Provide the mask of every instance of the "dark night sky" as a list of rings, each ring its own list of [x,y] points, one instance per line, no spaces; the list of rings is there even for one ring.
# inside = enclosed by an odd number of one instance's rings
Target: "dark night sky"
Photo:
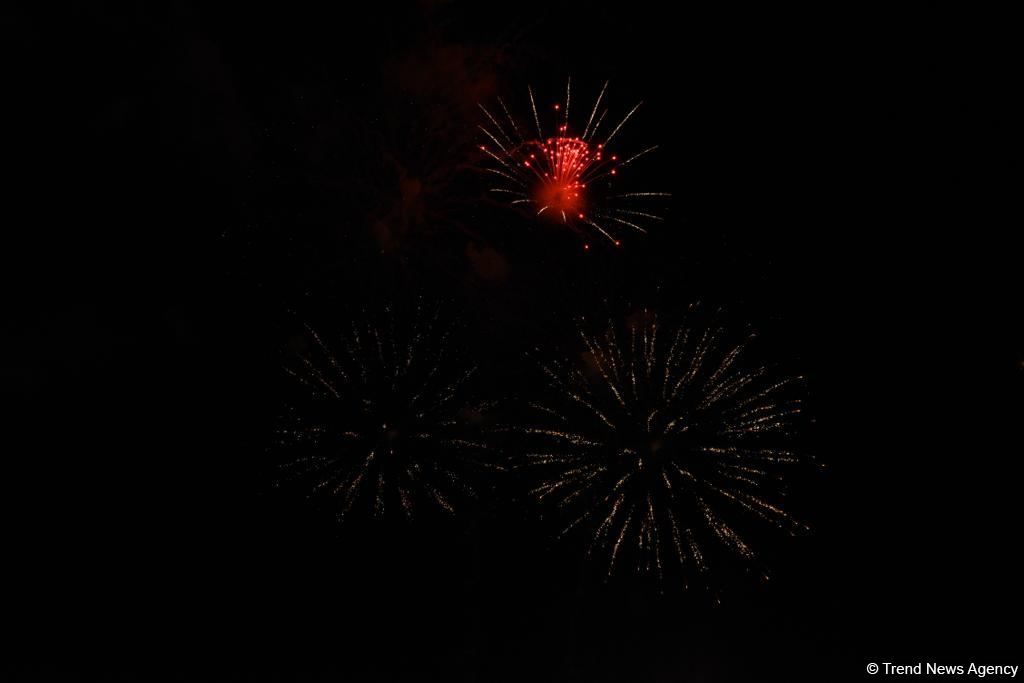
[[[853,9],[673,9],[630,2],[607,8],[474,4],[219,6],[106,3],[68,11],[5,8],[7,214],[0,272],[5,296],[0,358],[8,438],[3,484],[6,656],[13,680],[682,681],[862,680],[869,661],[1020,663],[1019,586],[1019,426],[1024,361],[1010,219],[996,208],[1011,175],[1007,21],[925,3],[893,13]],[[482,503],[469,522],[343,529],[320,510],[270,489],[267,449],[282,390],[281,354],[299,318],[324,320],[346,302],[374,302],[395,291],[428,291],[460,307],[496,387],[523,392],[522,349],[564,339],[566,317],[602,310],[606,299],[671,309],[700,298],[757,327],[780,362],[807,375],[815,421],[805,444],[828,466],[799,495],[815,534],[772,547],[775,578],[768,586],[737,580],[715,608],[699,595],[653,594],[640,584],[587,580],[571,548],[547,544],[544,527],[500,496]],[[646,102],[623,144],[663,146],[643,177],[673,193],[669,221],[646,238],[583,254],[578,239],[477,201],[480,179],[463,167],[472,160],[479,101],[561,90],[570,72],[584,100],[608,77],[615,108]]]

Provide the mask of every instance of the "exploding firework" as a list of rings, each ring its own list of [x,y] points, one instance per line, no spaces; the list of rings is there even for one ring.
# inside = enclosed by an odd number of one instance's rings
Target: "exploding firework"
[[[531,445],[523,468],[534,476],[533,496],[562,522],[561,536],[577,531],[587,536],[591,551],[607,557],[607,575],[628,564],[638,573],[655,575],[660,582],[670,572],[688,578],[705,578],[709,560],[717,554],[739,556],[749,568],[756,557],[744,534],[756,520],[793,534],[806,528],[781,507],[783,476],[804,459],[786,447],[801,411],[797,378],[774,378],[766,366],[745,367],[745,353],[750,337],[728,344],[726,330],[717,323],[698,325],[693,307],[683,325],[663,327],[655,315],[644,312],[621,327],[609,322],[602,332],[593,335],[581,324],[581,362],[541,363],[550,387],[548,398],[531,406],[535,418],[522,431]]]
[[[284,368],[297,383],[297,398],[289,405],[278,432],[280,444],[290,456],[287,480],[307,483],[311,495],[336,501],[340,520],[356,510],[379,517],[396,509],[409,519],[424,505],[454,513],[457,502],[475,495],[474,475],[488,468],[481,426],[488,404],[475,398],[470,386],[476,368],[464,365],[451,343],[453,328],[443,322],[440,310],[417,303],[408,317],[388,307],[379,315],[362,315],[329,341],[307,326],[306,350],[295,355]]]
[[[497,99],[501,111],[497,116],[480,104],[487,119],[480,127],[488,139],[479,149],[494,162],[486,169],[498,179],[490,191],[508,197],[511,204],[527,208],[537,217],[556,221],[582,234],[595,234],[617,246],[621,244],[620,236],[623,231],[647,232],[645,225],[663,219],[657,212],[661,203],[670,195],[666,192],[618,190],[616,181],[620,171],[657,149],[656,145],[622,157],[612,149],[611,142],[642,105],[637,103],[616,125],[606,125],[608,109],[602,107],[608,84],[603,84],[582,130],[576,131],[570,128],[571,79],[567,84],[564,104],[560,102],[553,105],[555,121],[545,133],[532,88],[528,88],[532,122],[518,123],[502,99]]]

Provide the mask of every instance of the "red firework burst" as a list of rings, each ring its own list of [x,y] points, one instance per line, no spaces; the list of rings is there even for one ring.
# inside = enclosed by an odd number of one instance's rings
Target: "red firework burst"
[[[603,85],[584,128],[578,135],[570,132],[571,79],[567,85],[565,103],[553,104],[556,121],[552,135],[545,135],[532,89],[528,90],[537,137],[525,136],[502,99],[498,99],[508,129],[484,106],[479,105],[492,127],[480,125],[489,140],[479,148],[496,163],[486,169],[500,180],[489,191],[509,195],[511,204],[532,209],[534,216],[564,224],[582,234],[592,230],[618,247],[621,243],[618,234],[627,229],[646,234],[645,223],[663,220],[655,211],[669,193],[644,191],[616,192],[615,183],[619,170],[655,150],[657,146],[651,146],[620,161],[618,154],[608,151],[609,143],[639,108],[640,104],[635,105],[606,136],[599,132],[609,110],[600,108],[609,83]]]

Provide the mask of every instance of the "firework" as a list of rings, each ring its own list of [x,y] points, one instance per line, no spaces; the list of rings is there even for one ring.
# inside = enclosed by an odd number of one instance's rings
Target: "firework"
[[[705,575],[710,560],[723,549],[752,567],[756,556],[744,533],[756,520],[792,533],[806,528],[781,507],[782,480],[788,469],[804,460],[786,446],[801,411],[796,378],[774,378],[767,366],[748,367],[744,361],[749,338],[728,344],[726,332],[717,322],[703,326],[692,322],[698,312],[692,308],[684,325],[663,327],[656,316],[645,311],[620,327],[610,322],[600,333],[592,334],[581,324],[581,362],[541,363],[550,388],[547,399],[531,406],[534,417],[522,431],[531,445],[523,467],[534,476],[533,496],[562,523],[561,536],[578,531],[587,537],[591,552],[605,555],[607,575],[625,565],[663,580],[670,571],[688,578]]]
[[[297,382],[298,396],[289,406],[278,432],[280,445],[290,455],[287,480],[306,482],[311,495],[336,501],[340,520],[356,510],[379,517],[397,509],[408,518],[425,505],[452,513],[458,501],[476,495],[472,476],[485,467],[487,445],[480,437],[480,423],[488,405],[476,399],[469,387],[476,370],[463,364],[451,341],[453,328],[442,321],[440,310],[417,303],[407,317],[388,307],[379,315],[363,314],[328,341],[312,328],[306,327],[307,350],[290,359],[284,369]]]
[[[596,235],[619,247],[623,231],[647,233],[646,225],[663,219],[657,211],[669,193],[656,191],[620,190],[617,183],[619,172],[657,149],[657,145],[620,156],[610,144],[642,105],[638,103],[614,125],[606,125],[608,109],[603,106],[608,84],[603,85],[583,126],[575,129],[570,125],[571,79],[567,83],[565,100],[552,106],[555,120],[547,127],[543,126],[532,88],[528,88],[532,120],[524,123],[515,119],[502,99],[498,99],[497,114],[480,104],[487,120],[480,127],[487,139],[479,148],[493,163],[486,169],[496,179],[489,191],[508,198],[510,204],[528,209],[536,217],[555,221],[584,234]]]

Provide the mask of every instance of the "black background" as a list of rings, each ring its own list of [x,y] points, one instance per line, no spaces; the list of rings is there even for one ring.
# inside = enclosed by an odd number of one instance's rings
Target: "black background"
[[[306,5],[100,4],[74,10],[4,9],[6,209],[3,248],[2,368],[9,442],[3,449],[4,664],[15,680],[724,681],[863,679],[869,661],[1019,664],[1019,426],[1023,355],[1010,219],[995,209],[1010,176],[1006,17],[969,16],[937,4],[873,13],[855,9],[702,9],[627,2],[608,7],[425,4]],[[774,579],[765,585],[737,580],[716,608],[705,597],[585,578],[573,549],[547,544],[547,531],[513,500],[487,501],[456,523],[345,528],[303,500],[272,493],[266,453],[281,386],[281,355],[299,319],[329,319],[336,303],[376,300],[393,291],[430,291],[460,306],[497,391],[526,392],[520,352],[532,344],[559,345],[571,313],[595,313],[611,298],[672,310],[699,298],[758,328],[783,363],[807,375],[816,422],[806,439],[825,467],[800,497],[815,533],[773,548]],[[672,191],[671,218],[648,237],[583,252],[580,239],[479,201],[479,179],[459,166],[473,163],[477,104],[503,95],[523,113],[525,85],[558,98],[570,73],[586,107],[606,77],[614,112],[645,100],[622,145],[661,144],[657,159],[635,171],[649,189]]]

